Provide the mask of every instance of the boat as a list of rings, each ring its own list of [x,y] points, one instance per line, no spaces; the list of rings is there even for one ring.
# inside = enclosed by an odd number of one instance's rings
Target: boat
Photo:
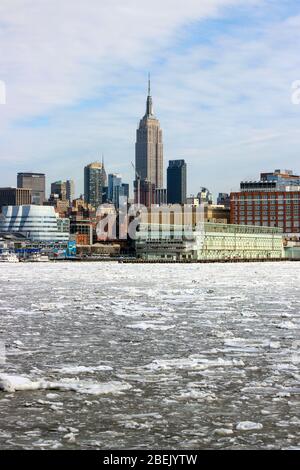
[[[48,255],[40,253],[33,253],[24,261],[29,262],[48,262],[49,260],[49,259]]]
[[[19,258],[17,256],[14,252],[4,251],[1,253],[0,254],[0,262],[15,263],[19,262]]]

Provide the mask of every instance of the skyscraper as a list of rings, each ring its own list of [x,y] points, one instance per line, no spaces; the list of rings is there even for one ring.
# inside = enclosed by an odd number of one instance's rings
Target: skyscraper
[[[31,189],[32,195],[32,204],[37,205],[42,205],[45,200],[45,174],[35,173],[18,173],[17,178],[17,187],[20,188]]]
[[[67,191],[66,188],[66,182],[62,181],[57,181],[53,183],[51,183],[51,194],[53,195],[57,195],[60,200],[64,201],[67,199],[66,196]]]
[[[119,198],[122,197],[129,197],[129,185],[125,183],[122,183],[122,180],[121,175],[117,174],[109,174],[108,177],[107,199],[107,200],[112,203],[117,207],[119,207]]]
[[[67,180],[66,183],[66,197],[70,204],[71,203],[75,197],[75,184],[73,180]]]
[[[119,196],[119,190],[122,183],[122,180],[121,175],[117,174],[108,174],[108,200],[115,204],[116,204],[117,201]]]
[[[186,204],[186,195],[187,179],[186,164],[184,160],[170,160],[169,165],[167,171],[167,202],[170,204]]]
[[[102,202],[103,192],[105,177],[105,171],[103,163],[98,162],[94,162],[84,167],[84,193],[85,201],[90,204],[96,209]]]
[[[150,79],[149,77],[148,86],[148,93],[146,107],[146,112],[144,116],[140,121],[139,127],[136,134],[135,159],[136,178],[135,185],[135,195],[136,203],[138,199],[137,193],[139,188],[141,193],[143,187],[147,188],[153,185],[157,188],[163,188],[163,151],[162,132],[159,121],[154,115],[150,84]],[[139,201],[144,198],[139,197]],[[138,178],[141,182],[137,182]]]

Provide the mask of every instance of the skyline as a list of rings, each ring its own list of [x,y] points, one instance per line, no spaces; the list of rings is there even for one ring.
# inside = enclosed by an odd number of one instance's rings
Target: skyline
[[[72,5],[69,0],[60,1],[60,15],[57,22],[57,0],[40,7],[27,0],[1,1],[0,12],[1,23],[0,36],[4,53],[0,57],[1,77],[6,85],[7,103],[0,107],[0,142],[1,186],[16,186],[16,172],[25,171],[46,172],[48,193],[51,181],[70,178],[75,180],[77,194],[83,193],[83,169],[86,164],[104,157],[107,173],[119,172],[132,189],[134,177],[131,162],[134,158],[135,134],[139,119],[143,115],[147,84],[147,72],[151,70],[152,94],[155,104],[155,112],[164,133],[164,179],[169,159],[185,159],[188,171],[188,194],[198,192],[201,186],[207,187],[215,194],[237,189],[241,180],[256,179],[261,171],[272,171],[276,168],[289,168],[298,173],[299,123],[300,107],[291,103],[292,83],[300,78],[300,59],[297,46],[300,38],[300,7],[295,0],[287,0],[282,6],[273,1],[250,0],[245,3],[238,0],[221,0],[177,2],[165,1],[163,6],[155,0],[150,4],[133,0],[126,2],[126,8],[120,0],[99,3],[91,0],[85,5]]]

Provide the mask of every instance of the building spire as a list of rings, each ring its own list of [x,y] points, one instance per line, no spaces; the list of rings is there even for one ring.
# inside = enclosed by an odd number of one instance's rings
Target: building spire
[[[150,73],[148,73],[148,92],[146,108],[146,116],[149,117],[154,116],[153,108],[153,104],[151,94],[151,84]]]
[[[148,74],[148,96],[151,96],[151,82],[150,71]]]

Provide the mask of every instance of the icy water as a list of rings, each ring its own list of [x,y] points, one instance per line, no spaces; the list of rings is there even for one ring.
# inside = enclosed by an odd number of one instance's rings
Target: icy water
[[[165,265],[132,265],[109,263],[37,263],[33,264],[0,264],[0,340],[6,344],[6,363],[0,367],[0,448],[19,449],[91,448],[186,449],[294,449],[300,446],[299,390],[300,263]]]

